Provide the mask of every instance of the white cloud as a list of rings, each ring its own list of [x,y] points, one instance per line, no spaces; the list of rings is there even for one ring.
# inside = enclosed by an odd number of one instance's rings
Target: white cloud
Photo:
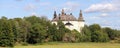
[[[112,23],[111,22],[107,20],[103,20],[101,23],[108,26]]]
[[[25,4],[24,10],[29,11],[33,11],[37,9],[37,8],[38,7],[33,4],[27,4],[26,6]]]
[[[97,14],[88,18],[91,20],[95,20],[95,19],[103,21],[105,18],[112,17],[108,15],[110,14],[104,13],[100,14]],[[105,21],[104,22],[105,24]]]
[[[47,10],[48,9],[50,4],[52,3],[48,2],[40,2],[39,4],[29,3],[25,5],[24,10],[27,11],[35,11],[40,8],[43,8]]]
[[[49,7],[48,9],[53,9],[51,10],[59,11],[63,9],[64,9],[66,13],[70,13],[77,10],[79,8],[80,4],[78,2],[68,1],[62,4],[60,4],[56,6]]]
[[[40,2],[40,6],[47,6],[51,4],[50,2]]]
[[[71,8],[62,8],[66,11],[64,12],[70,12],[71,10]]]
[[[110,15],[106,13],[105,13],[104,13],[99,16],[105,17]]]
[[[54,7],[49,8],[55,11],[56,11],[60,8]]]
[[[85,8],[85,12],[89,13],[94,12],[107,12],[118,11],[119,10],[120,12],[120,0],[108,0],[110,1],[99,3],[90,5],[86,10]]]
[[[32,13],[28,16],[37,16],[38,17],[43,16],[35,12],[30,12]]]
[[[67,11],[70,12],[68,11],[73,11],[77,9],[80,5],[79,3],[75,2],[67,1],[69,2],[67,2],[63,4],[62,5],[65,10],[66,8],[66,12]]]
[[[117,7],[120,11],[120,0],[113,0],[113,3],[116,7],[117,5]]]
[[[109,27],[113,29],[117,29],[120,30],[120,26],[112,25],[107,25],[109,26],[105,25],[107,26],[101,26],[104,27]]]
[[[109,12],[114,11],[118,9],[114,4],[108,3],[102,3],[100,4],[93,4],[89,7],[86,9],[85,8],[85,12],[89,13],[92,12]]]
[[[37,16],[37,13],[33,12],[33,13],[30,14],[33,15]]]
[[[69,1],[67,2],[63,5],[70,7],[78,7],[79,5],[79,4],[75,2],[71,2]]]
[[[115,14],[118,16],[120,16],[120,13],[118,12]]]
[[[98,19],[102,19],[100,17],[96,16],[92,16],[89,18],[93,20]]]

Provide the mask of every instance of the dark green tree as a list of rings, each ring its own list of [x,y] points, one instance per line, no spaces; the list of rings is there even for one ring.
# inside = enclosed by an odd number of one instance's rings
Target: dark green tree
[[[58,35],[57,28],[56,24],[52,24],[48,26],[47,35],[48,35],[47,38],[48,38],[52,41],[57,41],[57,38],[60,38],[56,35]]]
[[[85,42],[90,42],[91,40],[91,32],[88,26],[86,25],[82,28],[80,41]]]
[[[28,43],[30,43],[32,44],[44,42],[46,34],[47,34],[45,29],[44,26],[40,25],[42,24],[37,23],[33,25],[32,25],[30,29],[30,31],[28,35],[28,41],[27,39]]]
[[[94,42],[107,42],[109,39],[107,34],[102,31],[101,27],[97,24],[92,24],[94,25],[90,25],[89,28],[91,32],[91,41]]]
[[[31,25],[29,22],[23,19],[19,18],[16,18],[11,21],[13,24],[13,30],[15,37],[15,41],[19,43],[26,42],[27,38],[27,35],[29,31],[29,29]]]
[[[63,24],[61,20],[60,19],[57,23],[58,32],[57,30],[58,34],[58,38],[59,36],[58,41],[62,41],[63,36],[65,35],[65,30],[64,32],[65,28],[64,22]]]
[[[107,33],[109,37],[111,40],[115,39],[115,38],[118,33],[115,32],[118,32],[110,28],[106,27],[107,28],[103,28],[103,32]]]
[[[3,47],[10,46],[14,46],[14,35],[12,29],[12,27],[10,21],[8,21],[8,19],[4,17],[5,18],[0,19],[0,46],[5,46]]]

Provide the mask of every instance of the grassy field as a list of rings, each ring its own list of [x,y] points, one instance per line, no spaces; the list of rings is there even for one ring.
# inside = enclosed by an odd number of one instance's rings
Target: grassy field
[[[46,44],[38,45],[34,45],[22,46],[18,45],[13,48],[120,48],[120,44],[116,43],[44,43]]]

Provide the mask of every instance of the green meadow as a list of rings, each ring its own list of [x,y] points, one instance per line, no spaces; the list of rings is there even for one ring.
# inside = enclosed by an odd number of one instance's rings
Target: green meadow
[[[35,45],[29,45],[25,46],[19,45],[17,45],[13,48],[120,48],[120,44],[116,43],[43,43],[45,44],[37,45],[39,44]]]

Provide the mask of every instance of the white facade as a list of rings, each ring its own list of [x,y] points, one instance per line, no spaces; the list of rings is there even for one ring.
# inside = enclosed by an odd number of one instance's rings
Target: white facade
[[[84,22],[78,21],[69,21],[70,24],[71,23],[73,25],[65,25],[65,27],[71,30],[75,30],[74,29],[80,32],[81,32],[81,30],[84,26]],[[68,21],[61,21],[65,24],[68,23]],[[54,23],[57,25],[57,22],[55,21],[51,22]]]

